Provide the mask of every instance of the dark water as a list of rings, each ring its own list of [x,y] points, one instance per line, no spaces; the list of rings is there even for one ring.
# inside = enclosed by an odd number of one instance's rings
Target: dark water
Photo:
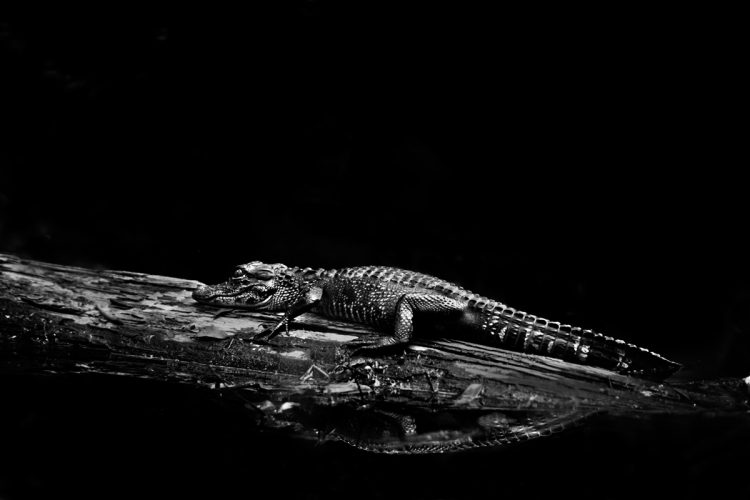
[[[750,285],[745,184],[732,169],[739,135],[731,117],[737,90],[729,52],[711,49],[724,38],[698,30],[680,34],[678,24],[654,14],[591,24],[575,13],[438,11],[426,8],[347,7],[329,2],[291,2],[240,15],[155,9],[132,14],[97,12],[93,21],[71,12],[0,21],[0,251],[61,263],[174,275],[214,283],[239,263],[257,259],[306,266],[392,265],[435,274],[541,316],[594,328],[645,346],[686,364],[684,378],[747,376],[750,372]],[[4,431],[0,495],[10,498],[49,497],[65,491],[91,498],[106,490],[124,496],[155,491],[177,497],[197,492],[258,495],[449,498],[509,494],[537,497],[566,493],[599,498],[667,495],[693,499],[717,492],[749,493],[741,472],[748,461],[748,422],[724,418],[633,420],[605,419],[571,433],[511,449],[441,457],[383,457],[366,455],[337,444],[316,446],[250,430],[234,405],[179,387],[112,379],[45,379],[4,372],[0,418]]]
[[[704,498],[711,495],[744,498],[749,491],[744,473],[749,457],[750,423],[745,415],[730,417],[657,417],[646,420],[601,418],[562,434],[498,450],[479,450],[447,455],[386,456],[357,451],[341,443],[315,444],[253,429],[238,400],[223,401],[206,392],[121,378],[35,378],[4,375],[0,382],[4,405],[0,420],[4,432],[0,488],[8,498],[47,498],[68,495],[77,498],[189,497],[250,498],[270,496],[309,498],[461,498],[513,495],[537,499],[566,494],[581,498]]]

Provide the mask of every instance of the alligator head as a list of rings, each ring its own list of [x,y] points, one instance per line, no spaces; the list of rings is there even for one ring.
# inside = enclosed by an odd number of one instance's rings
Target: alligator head
[[[195,290],[192,295],[195,300],[202,303],[218,306],[247,308],[257,310],[277,310],[284,309],[289,306],[284,300],[286,293],[279,293],[282,286],[280,278],[286,266],[282,264],[266,264],[258,261],[254,261],[249,263],[238,266],[232,277],[225,282],[215,285],[202,285]]]

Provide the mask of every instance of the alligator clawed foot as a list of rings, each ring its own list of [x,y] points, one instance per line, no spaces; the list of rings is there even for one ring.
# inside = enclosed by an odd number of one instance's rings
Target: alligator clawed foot
[[[255,334],[247,336],[247,339],[254,343],[258,343],[267,344],[267,340],[271,338],[271,336],[274,332],[274,328],[266,328]]]
[[[377,355],[378,348],[370,345],[356,346],[349,347],[348,345],[340,346],[340,351],[344,359],[348,360],[349,363],[359,364],[364,361],[370,360]]]
[[[290,319],[286,316],[272,327],[265,328],[256,334],[252,336],[253,342],[258,343],[267,344],[272,339],[283,332],[287,334],[289,333],[289,327]]]
[[[348,342],[341,346],[341,350],[350,357],[366,356],[384,353],[398,349],[403,347],[403,343],[398,341],[393,337],[386,337],[373,340],[369,339],[359,339]]]
[[[372,351],[376,350],[376,347],[372,341],[359,339],[348,342],[345,344],[341,345],[341,351],[350,357],[354,357],[359,356],[368,351]]]

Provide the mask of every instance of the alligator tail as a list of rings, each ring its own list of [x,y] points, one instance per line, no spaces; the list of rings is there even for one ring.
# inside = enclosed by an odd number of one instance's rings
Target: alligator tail
[[[494,342],[506,349],[529,353],[549,356],[581,364],[600,367],[622,373],[656,379],[666,378],[679,369],[681,365],[639,346],[590,330],[550,321],[495,303],[483,311],[482,329],[489,333]]]

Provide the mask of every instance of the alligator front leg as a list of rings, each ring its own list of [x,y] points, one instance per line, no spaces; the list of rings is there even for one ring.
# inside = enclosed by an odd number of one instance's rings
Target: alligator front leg
[[[270,340],[281,333],[282,327],[287,335],[289,331],[289,324],[295,318],[304,313],[308,312],[321,302],[322,290],[320,287],[314,287],[297,302],[290,307],[284,314],[282,318],[274,327],[261,331],[253,336],[254,341],[263,339]]]
[[[413,319],[415,313],[420,314],[424,313],[433,314],[446,314],[464,312],[465,304],[440,294],[416,293],[407,293],[402,296],[396,304],[394,335],[376,340],[369,340],[361,339],[347,343],[345,348],[353,354],[362,352],[388,348],[404,345],[410,341],[413,335]]]

